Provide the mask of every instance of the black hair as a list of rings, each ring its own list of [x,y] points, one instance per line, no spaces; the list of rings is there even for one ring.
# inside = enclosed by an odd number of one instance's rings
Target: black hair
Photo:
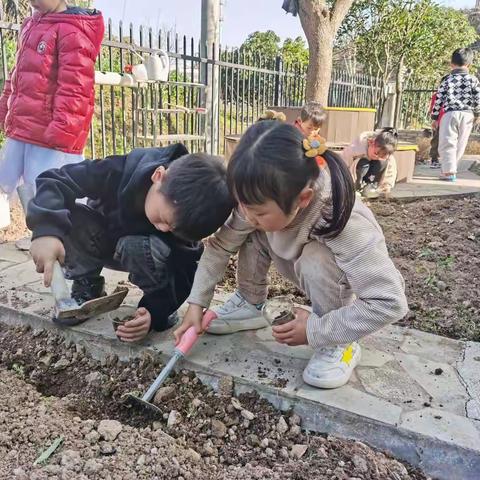
[[[323,125],[327,118],[327,114],[321,103],[314,101],[310,101],[305,104],[301,110],[300,115],[302,122],[311,121],[315,127],[319,128]]]
[[[174,205],[174,227],[173,234],[183,239],[193,241],[208,237],[224,224],[236,204],[229,190],[226,181],[226,169],[221,158],[201,153],[188,154],[174,161],[168,168],[167,174],[159,190]]]
[[[392,127],[387,127],[375,133],[371,138],[375,139],[374,140],[375,146],[379,148],[383,152],[389,155],[393,154],[397,146],[398,142],[398,133],[396,129]]]
[[[316,159],[307,157],[302,144],[304,138],[300,131],[292,125],[275,121],[262,121],[251,126],[242,137],[230,160],[227,171],[228,185],[238,201],[247,205],[260,205],[269,200],[275,201],[286,215],[292,212],[295,200],[308,183],[313,185],[321,173]],[[324,227],[315,229],[313,233],[331,238],[337,236],[344,228],[350,216],[355,199],[354,187],[351,175],[342,159],[328,149],[322,156],[328,165],[331,179],[332,211],[331,218],[323,218],[327,222]]]
[[[474,58],[474,54],[472,49],[468,48],[461,48],[454,51],[451,58],[451,64],[461,67],[472,64]]]

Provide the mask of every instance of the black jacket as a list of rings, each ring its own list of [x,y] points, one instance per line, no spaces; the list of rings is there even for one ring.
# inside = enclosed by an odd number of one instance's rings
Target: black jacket
[[[87,197],[89,206],[103,214],[107,221],[111,238],[114,242],[124,235],[143,235],[157,233],[156,229],[147,219],[144,209],[146,195],[152,184],[151,177],[155,169],[163,165],[166,169],[172,161],[188,153],[187,149],[181,143],[162,148],[135,149],[129,155],[118,155],[92,161],[88,160],[44,172],[37,179],[37,194],[28,206],[27,225],[33,231],[32,239],[44,236],[55,236],[62,240],[69,232],[71,227],[70,212],[77,199]]]

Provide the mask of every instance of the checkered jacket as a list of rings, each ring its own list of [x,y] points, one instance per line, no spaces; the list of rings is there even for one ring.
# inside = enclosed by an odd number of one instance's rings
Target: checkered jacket
[[[439,117],[442,106],[446,112],[451,111],[472,111],[476,116],[480,116],[480,82],[475,76],[471,75],[464,69],[454,69],[450,74],[443,78],[437,92],[437,97],[431,114],[431,118],[436,121]]]

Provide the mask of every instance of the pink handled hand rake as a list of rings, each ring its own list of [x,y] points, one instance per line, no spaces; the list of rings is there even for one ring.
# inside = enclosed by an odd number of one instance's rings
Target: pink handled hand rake
[[[159,408],[151,402],[152,399],[156,392],[168,377],[178,361],[186,356],[196,343],[199,337],[194,327],[192,326],[184,333],[171,358],[167,364],[163,369],[142,397],[138,396],[133,393],[128,393],[124,396],[127,400],[131,400],[135,404],[157,412],[161,412]],[[204,315],[202,321],[202,328],[204,332],[209,326],[212,320],[216,318],[216,314],[212,310],[207,310]]]

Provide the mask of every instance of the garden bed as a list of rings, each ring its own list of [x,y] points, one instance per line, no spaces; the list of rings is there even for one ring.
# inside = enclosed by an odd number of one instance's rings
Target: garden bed
[[[409,203],[390,201],[377,201],[369,204],[384,231],[389,252],[395,264],[404,276],[410,312],[399,324],[453,338],[480,341],[480,254],[480,197],[419,200]],[[304,296],[296,287],[284,279],[272,268],[270,295],[291,294],[298,303],[306,303]],[[231,290],[235,288],[235,270],[236,260],[232,259],[223,283],[224,289]]]
[[[290,412],[282,414],[252,393],[232,398],[231,382],[228,376],[221,380],[221,396],[202,385],[192,372],[180,371],[168,381],[164,399],[158,403],[163,414],[156,415],[130,407],[121,397],[128,391],[145,389],[161,366],[157,360],[149,355],[127,364],[120,363],[114,355],[100,363],[87,356],[81,348],[63,343],[62,338],[52,331],[32,331],[27,328],[11,328],[0,324],[0,478],[39,480],[58,478],[95,479],[100,478],[122,479],[193,479],[197,480],[234,479],[300,479],[304,480],[391,479],[400,480],[425,478],[421,473],[361,443],[316,435],[301,430],[301,419]],[[39,454],[61,436],[64,441],[43,464],[32,466]]]

